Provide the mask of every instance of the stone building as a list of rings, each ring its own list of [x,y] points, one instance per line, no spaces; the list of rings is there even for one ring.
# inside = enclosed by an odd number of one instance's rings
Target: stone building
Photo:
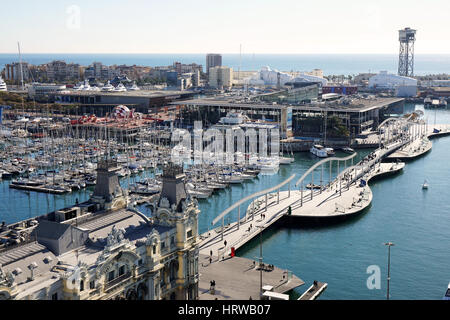
[[[127,192],[120,187],[116,172],[118,167],[113,160],[100,162],[98,169],[98,182],[91,200],[35,218],[32,226],[23,230],[19,237],[26,240],[18,244],[0,248],[0,299],[35,300],[109,300],[127,299],[155,300],[172,299],[189,300],[198,298],[198,203],[187,195],[184,184],[184,175],[181,168],[174,166],[169,166],[164,169],[163,180],[163,190],[158,200],[153,203],[154,213],[153,217],[148,217],[131,207]],[[16,229],[9,225],[7,232],[0,232],[5,237]]]

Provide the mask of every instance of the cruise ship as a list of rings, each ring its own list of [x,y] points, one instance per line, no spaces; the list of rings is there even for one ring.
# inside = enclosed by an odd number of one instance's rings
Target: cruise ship
[[[4,91],[3,92],[7,91],[7,87],[5,82],[4,81],[0,75],[0,91]]]

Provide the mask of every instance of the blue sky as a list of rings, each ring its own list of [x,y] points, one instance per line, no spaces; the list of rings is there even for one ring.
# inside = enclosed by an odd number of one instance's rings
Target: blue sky
[[[418,29],[415,53],[450,53],[450,43],[448,36],[450,29],[450,0],[417,1],[413,0],[380,0],[376,1],[362,0],[323,0],[319,1],[287,0],[270,1],[266,0],[193,0],[189,1],[171,0],[158,1],[128,0],[52,1],[48,0],[34,1],[3,1],[2,6],[0,53],[17,53],[17,42],[20,41],[23,52],[30,53],[204,53],[208,52],[239,53],[239,44],[245,53],[398,53],[398,30],[407,27]]]

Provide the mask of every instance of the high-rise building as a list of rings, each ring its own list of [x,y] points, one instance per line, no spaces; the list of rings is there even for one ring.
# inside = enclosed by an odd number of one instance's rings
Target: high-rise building
[[[53,81],[62,81],[66,80],[67,74],[67,65],[65,61],[60,60],[56,60],[47,64],[47,76],[48,80]]]
[[[98,79],[102,78],[101,77],[102,72],[102,68],[103,66],[101,62],[93,62],[92,65],[94,69],[94,77]]]
[[[76,79],[76,80],[80,79],[81,75],[80,69],[80,65],[78,64],[71,63],[67,65],[67,70],[66,77],[68,80],[71,79]]]
[[[13,62],[15,63],[7,64],[5,66],[5,80],[16,81],[21,81],[20,67],[20,63],[18,62]],[[23,80],[25,81],[29,80],[30,76],[29,64],[26,62],[22,62],[22,68]]]
[[[222,55],[220,54],[207,54],[206,57],[206,72],[209,76],[209,69],[217,66],[222,66]]]
[[[232,87],[233,79],[233,69],[225,66],[217,66],[209,69],[209,86],[214,88],[221,89],[229,89]]]

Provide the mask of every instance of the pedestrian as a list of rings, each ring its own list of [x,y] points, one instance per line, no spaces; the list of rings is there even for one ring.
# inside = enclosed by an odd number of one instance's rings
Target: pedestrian
[[[209,261],[211,265],[212,262],[212,258],[210,256]]]

